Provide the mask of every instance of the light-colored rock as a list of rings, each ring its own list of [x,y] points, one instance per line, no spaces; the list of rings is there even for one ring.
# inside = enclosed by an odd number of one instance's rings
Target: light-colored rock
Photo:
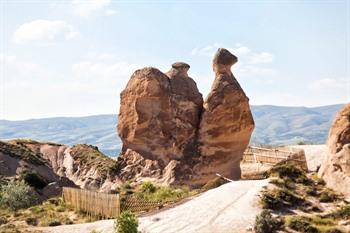
[[[341,192],[348,198],[350,198],[350,131],[350,103],[342,108],[337,114],[335,119],[331,127],[327,143],[328,148],[328,152],[327,156],[322,165],[318,174],[326,181],[327,185],[337,191]]]
[[[86,189],[101,191],[110,191],[117,188],[115,184],[120,183],[117,174],[117,162],[111,158],[102,154],[96,147],[85,145],[76,145],[72,147],[60,144],[45,142],[39,142],[31,140],[13,140],[9,142],[0,142],[0,162],[5,166],[0,166],[0,175],[9,176],[14,176],[19,175],[24,171],[35,172],[45,179],[46,183],[54,183],[45,189],[43,193],[58,193],[58,187],[75,185]],[[25,151],[33,154],[29,158],[34,155],[44,162],[37,164],[29,160],[27,161],[20,156],[13,153],[15,151],[23,155]]]
[[[251,112],[248,98],[239,84],[231,72],[231,66],[237,62],[237,58],[226,49],[219,49],[215,55],[213,62],[213,69],[215,73],[215,79],[210,92],[204,103],[204,110],[201,119],[199,134],[200,151],[202,156],[202,162],[195,167],[195,172],[201,176],[197,179],[208,179],[218,173],[232,179],[240,179],[241,174],[240,167],[240,162],[243,156],[243,152],[248,146],[254,127],[254,121]]]

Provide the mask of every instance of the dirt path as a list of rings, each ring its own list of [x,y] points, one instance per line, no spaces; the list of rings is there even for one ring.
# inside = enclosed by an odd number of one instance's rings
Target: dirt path
[[[246,181],[240,181],[232,182],[206,192],[190,201],[170,209],[145,217],[139,218],[139,231],[146,233],[239,233],[250,232],[248,229],[253,227],[255,217],[260,211],[258,204],[258,195],[263,186],[267,184],[268,180],[248,180]],[[45,233],[89,233],[94,230],[104,233],[113,233],[113,220],[105,220],[86,224],[71,225],[43,228]]]

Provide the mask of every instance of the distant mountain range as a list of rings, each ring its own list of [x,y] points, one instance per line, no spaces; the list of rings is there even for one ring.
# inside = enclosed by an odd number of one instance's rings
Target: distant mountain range
[[[0,120],[0,139],[5,140],[19,138],[28,138],[36,140],[56,142],[71,145],[81,143],[91,144],[98,146],[101,151],[110,156],[116,156],[120,151],[122,144],[120,138],[116,135],[117,115],[109,114],[111,115],[101,115],[82,117],[64,117],[24,120],[22,121],[14,121]],[[334,118],[336,113],[343,105],[339,104],[326,106],[309,108],[305,107],[286,107],[265,105],[263,106],[252,106],[256,127],[252,139],[252,143],[257,144],[294,144],[301,142],[317,144],[321,144],[325,143],[330,125]]]

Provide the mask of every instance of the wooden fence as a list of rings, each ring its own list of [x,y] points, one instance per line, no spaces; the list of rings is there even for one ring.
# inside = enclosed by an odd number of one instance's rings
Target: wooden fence
[[[242,173],[242,179],[254,180],[255,179],[262,179],[266,178],[267,172],[271,167],[277,164],[282,162],[289,161],[295,164],[302,169],[307,170],[307,165],[304,150],[286,147],[263,147],[249,146],[246,150],[244,154],[243,159],[241,163]]]
[[[304,150],[292,148],[285,147],[281,148],[273,148],[273,149],[261,147],[249,146],[245,152],[243,158],[242,162],[249,163],[259,163],[271,165],[274,165],[284,161],[292,161],[302,168],[307,170],[307,165]]]
[[[120,215],[120,200],[118,194],[112,194],[100,193],[81,189],[64,187],[63,190],[63,198],[65,202],[71,205],[76,209],[80,211],[83,211],[93,216],[104,218],[114,218]]]

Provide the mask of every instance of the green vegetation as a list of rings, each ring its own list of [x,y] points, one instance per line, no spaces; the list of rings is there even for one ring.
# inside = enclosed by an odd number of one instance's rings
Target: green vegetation
[[[316,216],[307,217],[305,216],[289,216],[286,221],[288,227],[299,232],[306,233],[318,233],[343,232],[336,228],[336,223],[333,219],[324,217]]]
[[[22,181],[10,181],[5,185],[1,186],[0,193],[0,207],[5,208],[7,208],[13,211],[16,211],[20,209],[29,207],[30,206],[36,202],[35,198],[31,194],[32,190],[31,189],[27,184]]]
[[[320,202],[333,202],[338,199],[338,196],[334,193],[335,192],[329,189],[324,189],[326,190],[322,191],[319,198]]]
[[[289,180],[296,183],[301,183],[307,185],[311,184],[313,182],[306,176],[306,172],[300,168],[296,166],[291,162],[285,162],[278,164],[271,169],[269,173],[270,173],[270,176],[274,177],[278,177],[284,180]]]
[[[337,219],[350,219],[350,204],[348,204],[346,205],[341,207],[334,211],[330,214],[327,216]]]
[[[40,153],[35,153],[23,144],[21,144],[16,141],[6,142],[0,141],[0,152],[1,152],[8,155],[12,157],[18,158],[33,164],[38,165],[42,165],[46,163],[46,160],[42,157]]]
[[[299,231],[297,232],[308,233],[319,233],[319,230],[313,226],[312,226],[310,222],[308,221],[303,217],[298,216],[294,216],[287,222],[287,226],[294,230]]]
[[[303,233],[341,233],[342,228],[339,220],[345,220],[350,218],[350,204],[346,205],[336,210],[329,214],[321,214],[325,207],[322,203],[327,201],[326,209],[340,204],[341,196],[336,194],[333,190],[326,188],[323,180],[317,177],[317,174],[308,174],[303,170],[288,162],[279,164],[272,168],[270,172],[271,179],[270,184],[263,192],[261,196],[261,201],[263,208],[275,211],[279,211],[280,214],[284,215],[284,225],[280,228],[285,228],[287,231],[292,230]],[[265,218],[270,219],[269,215],[265,213]],[[260,217],[260,225],[263,225],[263,221]]]
[[[264,210],[259,214],[261,215],[256,216],[255,222],[254,229],[256,233],[273,233],[280,229],[283,225],[283,221],[279,219],[273,217],[270,211],[268,210]]]
[[[137,197],[142,198],[146,200],[153,201],[165,202],[176,201],[187,197],[196,193],[195,191],[190,192],[190,190],[186,187],[179,188],[175,188],[170,186],[156,186],[149,182],[144,182],[140,187],[136,188],[136,192],[133,194]]]
[[[115,232],[118,233],[136,233],[138,232],[137,227],[138,229],[138,220],[134,214],[129,211],[123,211],[120,216],[116,219],[115,224]]]
[[[261,203],[264,209],[279,210],[288,207],[297,207],[303,205],[303,207],[307,206],[308,204],[304,198],[299,196],[292,192],[287,189],[283,188],[284,189],[275,189],[271,191],[267,191],[263,192],[261,199]]]
[[[103,178],[107,178],[109,176],[113,176],[117,174],[118,168],[116,160],[113,159],[107,156],[100,152],[96,146],[89,145],[83,144],[79,144],[72,147],[71,152],[72,157],[77,160],[77,162],[81,165],[81,169],[95,167],[96,169],[100,174]]]

